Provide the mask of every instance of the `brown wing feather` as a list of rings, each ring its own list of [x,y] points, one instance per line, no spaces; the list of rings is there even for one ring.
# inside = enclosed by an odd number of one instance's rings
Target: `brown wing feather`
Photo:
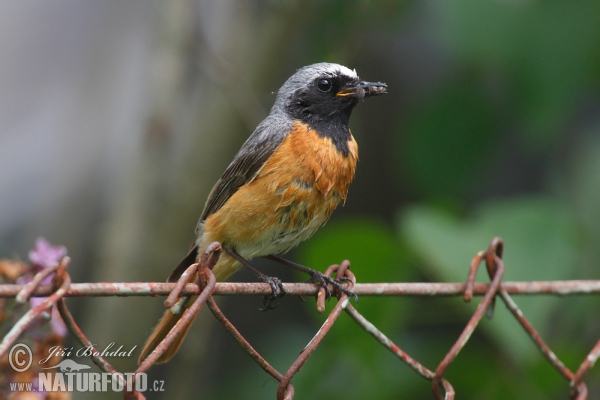
[[[264,121],[257,128],[244,144],[226,170],[210,192],[203,211],[197,224],[201,224],[208,216],[218,211],[229,198],[243,185],[253,180],[266,161],[279,146],[285,137],[289,134],[292,124],[288,121],[275,121],[272,115]]]
[[[198,222],[204,221],[209,216],[219,210],[223,205],[239,188],[253,179],[265,162],[275,150],[276,146],[266,145],[261,152],[238,154],[212,189],[209,195],[203,211]]]
[[[290,123],[276,120],[272,115],[264,121],[257,128],[244,144],[228,167],[212,189],[209,195],[197,226],[197,234],[201,224],[209,216],[218,211],[233,194],[242,186],[251,181],[288,134],[291,127]],[[194,241],[187,255],[169,275],[168,282],[175,282],[188,267],[196,261],[198,248]],[[271,118],[270,123],[266,122]]]

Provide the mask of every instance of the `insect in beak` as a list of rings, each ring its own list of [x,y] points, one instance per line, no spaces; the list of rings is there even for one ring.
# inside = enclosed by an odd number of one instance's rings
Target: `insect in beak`
[[[338,97],[352,97],[361,100],[366,97],[384,94],[387,93],[387,86],[385,83],[377,82],[361,82],[354,86],[344,88],[335,94]]]

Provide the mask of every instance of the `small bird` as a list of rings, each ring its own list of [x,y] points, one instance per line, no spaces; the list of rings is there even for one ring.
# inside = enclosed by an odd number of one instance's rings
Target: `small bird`
[[[279,258],[275,254],[284,253],[306,240],[325,223],[338,205],[345,202],[349,186],[354,176],[358,155],[358,147],[348,127],[351,112],[360,99],[387,93],[387,84],[360,81],[355,71],[338,64],[318,63],[300,69],[286,81],[279,90],[270,113],[258,126],[244,144],[210,192],[196,229],[197,237],[188,254],[169,276],[168,281],[175,282],[187,268],[197,260],[211,242],[219,241],[224,251],[212,270],[218,282],[225,280],[243,265],[249,268],[263,281],[270,283],[275,297],[284,295],[283,287],[279,279],[263,275],[247,262],[254,257],[267,257],[311,274],[313,283],[332,284],[340,290],[345,290],[339,283],[314,270]],[[169,332],[183,314],[167,310],[143,348],[139,359],[140,363],[150,354]],[[164,363],[174,356],[189,329],[190,324],[156,362]],[[184,308],[193,302],[193,297],[185,302]]]

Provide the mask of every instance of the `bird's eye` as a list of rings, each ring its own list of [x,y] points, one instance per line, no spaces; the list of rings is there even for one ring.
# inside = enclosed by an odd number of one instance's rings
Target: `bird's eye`
[[[331,90],[332,86],[332,82],[328,79],[322,79],[318,82],[317,87],[318,89],[323,92],[328,92]]]

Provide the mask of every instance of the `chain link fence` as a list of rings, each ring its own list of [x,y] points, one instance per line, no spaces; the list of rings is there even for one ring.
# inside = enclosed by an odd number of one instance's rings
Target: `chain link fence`
[[[253,348],[221,311],[213,299],[213,295],[269,295],[271,290],[267,283],[243,283],[217,282],[211,271],[222,250],[219,243],[210,244],[198,263],[190,266],[177,283],[136,282],[132,283],[72,283],[67,270],[70,258],[59,253],[55,263],[32,273],[32,266],[8,260],[0,261],[3,280],[16,283],[0,285],[0,303],[4,310],[8,299],[15,298],[17,303],[25,303],[31,299],[38,299],[26,313],[15,322],[0,344],[0,368],[4,373],[0,384],[5,385],[12,379],[36,379],[33,373],[24,376],[9,368],[13,346],[26,330],[39,323],[41,316],[51,321],[53,312],[59,313],[66,327],[83,346],[89,349],[92,361],[103,371],[110,374],[122,390],[124,399],[145,399],[144,394],[136,389],[135,380],[149,369],[166,349],[191,322],[205,304],[245,352],[268,374],[280,382],[276,395],[277,399],[293,399],[295,394],[292,380],[324,338],[340,316],[344,312],[386,349],[390,351],[422,377],[431,381],[434,399],[455,399],[455,391],[450,382],[444,378],[445,371],[459,354],[486,313],[491,315],[496,297],[500,298],[546,359],[565,379],[570,388],[570,398],[579,400],[588,399],[587,387],[583,380],[600,355],[600,339],[575,372],[564,365],[541,337],[510,296],[514,294],[546,295],[600,294],[600,280],[547,281],[525,282],[502,282],[505,267],[502,259],[503,241],[495,237],[487,249],[476,254],[471,263],[466,283],[357,283],[348,261],[328,267],[325,274],[344,281],[347,288],[359,296],[461,296],[469,303],[475,294],[483,297],[461,334],[440,363],[433,369],[427,368],[404,351],[355,308],[346,294],[336,292],[337,302],[316,334],[285,373],[279,372]],[[160,345],[131,373],[118,372],[106,359],[79,327],[65,304],[64,297],[99,296],[167,296],[164,307],[173,308],[182,296],[198,296]],[[284,283],[287,296],[316,296],[317,312],[324,312],[327,290],[310,283]],[[50,344],[61,343],[63,335],[54,333],[36,345],[36,354],[45,352]],[[490,284],[474,283],[480,264],[485,264],[490,280]],[[26,284],[18,280],[27,273],[32,275]],[[0,393],[5,398],[11,394],[5,386]],[[71,398],[67,392],[63,398],[60,393],[52,397],[56,399]],[[194,283],[186,283],[192,274],[198,275]],[[0,316],[0,320],[6,320],[8,315],[5,310]]]

